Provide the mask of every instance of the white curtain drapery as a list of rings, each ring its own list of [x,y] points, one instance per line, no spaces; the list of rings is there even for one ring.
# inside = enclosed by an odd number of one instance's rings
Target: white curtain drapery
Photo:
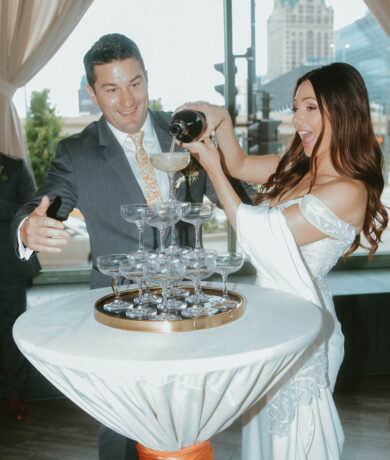
[[[385,32],[390,36],[390,0],[364,0],[367,6],[375,17]]]
[[[93,0],[0,0],[0,47],[1,51],[0,58],[0,151],[10,156],[22,158],[26,155],[21,124],[16,111],[12,98],[16,90],[24,85],[36,75],[58,50],[78,23],[91,4]]]

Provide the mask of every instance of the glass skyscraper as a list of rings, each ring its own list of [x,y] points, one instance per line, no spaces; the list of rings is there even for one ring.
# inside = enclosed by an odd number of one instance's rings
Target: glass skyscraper
[[[390,39],[369,11],[364,17],[345,27],[339,30],[334,32],[335,60],[349,63],[359,70],[365,81],[371,102],[379,104],[383,107],[383,111],[386,112],[386,104],[389,112],[390,108]]]

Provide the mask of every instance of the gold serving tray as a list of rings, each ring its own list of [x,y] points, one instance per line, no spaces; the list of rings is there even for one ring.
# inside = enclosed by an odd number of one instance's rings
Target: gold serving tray
[[[100,323],[110,327],[127,330],[147,332],[162,332],[166,333],[175,332],[184,332],[211,328],[220,326],[234,321],[243,315],[245,305],[243,297],[234,291],[228,291],[229,298],[239,303],[236,307],[225,312],[219,312],[212,316],[202,317],[203,312],[198,316],[194,318],[171,321],[143,320],[139,320],[122,317],[118,317],[104,311],[104,305],[114,300],[114,294],[110,294],[99,299],[95,302],[94,309],[94,317]],[[202,286],[202,293],[222,297],[222,289]],[[130,299],[138,296],[138,289],[132,289],[121,292],[121,299]],[[161,294],[161,288],[151,288],[150,291],[154,294]],[[180,286],[192,293],[194,292],[193,286]],[[210,308],[216,308],[216,306]]]

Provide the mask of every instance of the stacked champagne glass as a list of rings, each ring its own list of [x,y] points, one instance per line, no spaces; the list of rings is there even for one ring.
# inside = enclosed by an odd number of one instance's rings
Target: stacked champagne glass
[[[226,288],[226,279],[228,274],[238,270],[243,265],[243,256],[235,253],[219,254],[215,251],[201,248],[200,243],[200,231],[202,224],[211,220],[215,214],[215,203],[190,203],[177,201],[174,191],[174,173],[187,167],[190,161],[189,151],[174,151],[175,139],[173,139],[170,152],[154,153],[149,156],[154,168],[167,172],[169,180],[169,198],[165,202],[151,205],[145,204],[127,204],[120,207],[121,216],[126,221],[138,227],[138,250],[129,254],[117,254],[98,257],[97,266],[102,273],[112,276],[115,297],[113,301],[104,305],[104,309],[111,314],[132,319],[163,321],[173,321],[215,314],[237,307],[235,301],[229,298]],[[175,237],[175,226],[179,220],[192,224],[195,230],[195,248],[178,247]],[[215,296],[202,293],[200,282],[216,273],[221,273],[223,281],[223,296]],[[149,251],[144,248],[142,236],[145,224],[157,228],[159,233],[159,246],[157,251]],[[138,284],[138,296],[132,297],[131,301],[121,299],[119,292],[119,281],[121,277]],[[193,294],[188,288],[176,287],[185,279],[193,282]],[[171,235],[170,244],[165,248],[164,235],[169,227]],[[157,290],[152,288],[157,286],[161,289],[161,295],[156,295]]]

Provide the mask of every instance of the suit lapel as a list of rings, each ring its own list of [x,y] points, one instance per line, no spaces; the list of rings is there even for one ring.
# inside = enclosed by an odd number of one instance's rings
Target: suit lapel
[[[169,152],[171,144],[172,139],[170,135],[168,130],[168,126],[170,118],[170,114],[163,112],[160,113],[156,111],[149,111],[152,121],[162,152]]]
[[[119,180],[123,184],[124,190],[128,191],[132,198],[132,202],[139,203],[145,203],[145,198],[139,185],[130,166],[122,147],[120,145],[108,126],[103,116],[98,123],[99,144],[102,149],[102,156],[107,163],[114,171]]]
[[[128,191],[132,198],[131,202],[138,203],[142,203],[146,202],[145,198],[130,166],[123,149],[109,128],[104,118],[105,117],[101,117],[98,123],[98,130],[99,144],[101,148],[102,156],[107,163],[112,169],[122,184],[124,189]],[[170,114],[166,112],[158,113],[160,112],[149,111],[153,124],[162,152],[169,152],[172,139],[169,134],[168,127],[170,118]],[[186,196],[186,184],[182,183],[175,197],[180,201],[184,201]],[[181,174],[175,173],[174,179],[175,184]],[[174,150],[183,150],[176,145]]]

